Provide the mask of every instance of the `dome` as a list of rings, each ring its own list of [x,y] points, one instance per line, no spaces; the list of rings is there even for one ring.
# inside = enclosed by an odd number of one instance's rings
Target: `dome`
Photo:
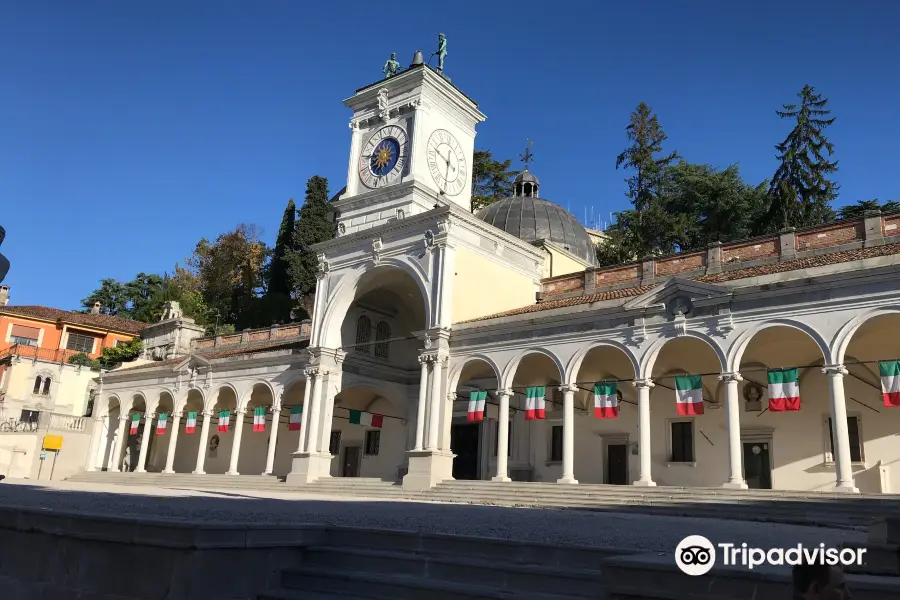
[[[584,228],[574,216],[560,206],[544,199],[530,196],[515,196],[504,198],[476,212],[478,218],[527,242],[532,243],[545,240],[563,248],[572,254],[586,260],[592,265],[597,265],[594,245]]]
[[[521,172],[516,176],[514,180],[514,184],[526,183],[527,182],[533,183],[539,186],[540,184],[539,179],[532,173],[526,169]]]

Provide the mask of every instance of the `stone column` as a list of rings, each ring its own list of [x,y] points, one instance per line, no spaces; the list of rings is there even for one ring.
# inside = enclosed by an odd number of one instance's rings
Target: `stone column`
[[[651,431],[650,398],[650,392],[654,384],[649,378],[632,382],[638,390],[639,433],[640,471],[640,478],[632,484],[636,486],[651,487],[656,485],[652,478]]]
[[[103,423],[108,417],[104,416],[93,419],[91,439],[90,443],[86,468],[87,471],[92,472],[97,471],[98,457],[101,444],[100,442],[103,430]]]
[[[832,424],[832,434],[834,442],[834,460],[836,468],[836,485],[834,489],[839,492],[859,493],[859,489],[855,487],[853,477],[846,409],[843,381],[843,376],[848,372],[843,365],[831,365],[823,368],[822,372],[828,376],[831,402]]]
[[[418,400],[416,419],[415,442],[414,450],[419,451],[423,449],[425,426],[425,421],[427,394],[429,361],[427,356],[421,355],[418,359],[421,366],[419,395]]]
[[[128,414],[124,417],[119,417],[118,421],[117,432],[114,441],[112,450],[109,458],[110,464],[107,471],[119,472],[121,469],[122,451],[123,441],[125,434],[126,427],[128,423]]]
[[[748,487],[743,477],[741,433],[740,428],[740,410],[738,385],[742,378],[738,372],[720,374],[719,380],[726,382],[726,413],[728,437],[729,479],[722,487],[729,489],[747,489]]]
[[[314,381],[311,402],[311,413],[309,419],[309,428],[306,453],[315,454],[318,443],[319,424],[321,408],[321,382],[322,378],[326,373],[318,369],[314,376]]]
[[[281,408],[280,404],[274,407],[272,413],[272,429],[268,447],[266,465],[263,475],[271,475],[273,470],[279,423]]]
[[[301,421],[301,427],[297,452],[305,452],[306,448],[305,446],[310,417],[309,416],[310,408],[311,388],[312,382],[316,377],[317,370],[313,369],[305,369],[304,373],[305,375],[304,394]]]
[[[443,357],[435,356],[432,365],[432,386],[430,402],[429,421],[427,441],[427,450],[438,451],[438,432],[440,424],[440,415],[442,404],[441,386]]]
[[[200,475],[205,474],[204,468],[208,438],[209,426],[211,421],[212,411],[203,410],[202,415],[203,419],[201,427],[200,440],[197,459],[195,469],[192,474]]]
[[[577,484],[578,482],[574,476],[574,429],[575,425],[574,416],[574,396],[577,386],[573,384],[564,385],[559,388],[563,393],[564,398],[563,423],[563,454],[562,477],[556,482],[563,484]]]
[[[177,411],[173,416],[171,427],[166,459],[166,464],[163,473],[174,473],[174,462],[181,419],[181,411]]]
[[[240,475],[237,469],[244,421],[244,417],[246,414],[246,409],[242,408],[235,411],[235,429],[230,458],[230,465],[227,474],[232,475]]]
[[[144,427],[139,455],[138,465],[135,471],[139,473],[146,473],[146,463],[149,446],[149,441],[153,423],[153,413],[149,412],[144,415]]]
[[[494,481],[505,482],[511,481],[508,475],[509,431],[509,416],[510,410],[509,405],[510,397],[514,391],[510,389],[503,389],[496,392],[499,399],[498,433],[497,448],[497,475],[491,479]]]

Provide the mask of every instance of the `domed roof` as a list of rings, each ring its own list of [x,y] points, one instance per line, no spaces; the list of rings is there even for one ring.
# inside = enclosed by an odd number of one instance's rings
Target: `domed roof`
[[[539,186],[540,184],[539,179],[532,173],[526,169],[521,172],[515,177],[514,182],[515,184],[522,183],[530,182],[534,183]]]
[[[515,196],[504,198],[476,212],[478,218],[527,242],[532,243],[545,240],[563,248],[593,265],[597,264],[595,248],[585,229],[573,215],[558,205],[543,199],[531,196]]]

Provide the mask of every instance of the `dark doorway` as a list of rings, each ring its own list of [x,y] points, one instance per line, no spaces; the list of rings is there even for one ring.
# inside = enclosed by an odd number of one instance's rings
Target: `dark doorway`
[[[606,483],[617,485],[627,485],[628,474],[627,459],[627,444],[610,444],[606,446],[607,453],[606,474]]]
[[[361,446],[348,446],[344,448],[344,457],[342,467],[342,477],[360,477]]]
[[[451,425],[451,451],[456,455],[453,462],[453,478],[457,480],[479,480],[479,445],[480,423]]]
[[[750,489],[772,489],[771,476],[770,449],[770,444],[765,442],[743,442],[743,458],[746,483]]]

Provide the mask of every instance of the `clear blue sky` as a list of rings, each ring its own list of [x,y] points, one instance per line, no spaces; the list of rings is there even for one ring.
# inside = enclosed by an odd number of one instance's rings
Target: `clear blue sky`
[[[127,280],[139,272],[164,272],[189,255],[195,243],[246,222],[261,225],[271,242],[288,199],[303,199],[306,179],[315,174],[327,175],[334,193],[345,184],[350,136],[348,110],[340,103],[357,88],[378,79],[383,62],[393,50],[405,66],[418,47],[430,54],[439,30],[448,36],[447,74],[488,114],[475,143],[502,158],[517,158],[527,136],[535,141],[533,170],[542,180],[542,194],[583,218],[586,208],[603,217],[626,206],[624,173],[614,169],[630,111],[643,100],[656,112],[673,148],[689,160],[723,167],[738,162],[746,179],[757,183],[771,175],[776,165],[774,147],[790,128],[773,113],[807,82],[828,96],[837,121],[830,131],[840,162],[841,203],[863,198],[897,198],[900,77],[898,73],[900,3],[876,0],[760,1],[724,2],[717,0],[606,2],[463,1],[443,2],[116,0],[7,0],[0,8],[0,223],[9,231],[2,250],[13,261],[8,282],[13,304],[37,304],[72,309],[106,276]]]

